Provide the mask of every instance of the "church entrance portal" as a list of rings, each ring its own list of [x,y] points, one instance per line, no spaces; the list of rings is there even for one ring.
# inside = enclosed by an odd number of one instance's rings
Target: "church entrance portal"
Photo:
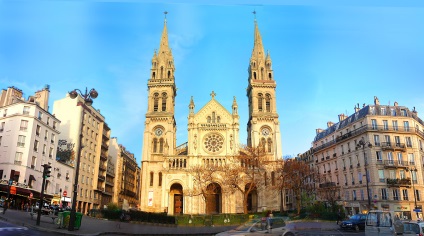
[[[257,191],[255,187],[248,195],[247,204],[247,208],[248,212],[257,212],[257,204],[258,200]],[[249,187],[249,185],[246,185],[246,191]]]
[[[206,203],[206,214],[216,214],[221,213],[222,198],[221,189],[220,185],[216,183],[212,183],[208,185],[207,189],[207,193],[205,197]]]
[[[172,200],[173,198],[173,214],[176,215],[183,214],[183,189],[181,185],[179,184],[173,184],[170,189],[170,196]]]

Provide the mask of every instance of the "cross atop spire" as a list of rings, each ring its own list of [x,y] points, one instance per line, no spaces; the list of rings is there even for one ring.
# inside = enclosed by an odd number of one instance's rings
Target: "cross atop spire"
[[[210,95],[212,98],[213,100],[215,98],[216,94],[213,90]]]

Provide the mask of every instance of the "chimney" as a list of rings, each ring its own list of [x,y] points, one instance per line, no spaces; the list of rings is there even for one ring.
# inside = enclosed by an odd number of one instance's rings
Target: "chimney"
[[[360,110],[359,105],[359,104],[358,102],[356,107],[355,105],[354,111],[355,109],[355,113],[359,111]]]
[[[339,119],[339,123],[340,122],[346,119],[348,117],[346,115],[342,113],[343,114],[338,115]]]
[[[334,123],[330,121],[328,121],[327,124],[327,128],[328,128],[334,125]]]
[[[319,128],[316,129],[316,134],[318,134],[324,131],[322,130],[324,129]]]

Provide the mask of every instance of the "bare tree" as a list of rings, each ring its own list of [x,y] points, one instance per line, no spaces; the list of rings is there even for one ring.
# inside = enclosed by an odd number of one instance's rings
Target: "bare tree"
[[[315,194],[315,188],[314,181],[319,177],[314,169],[310,167],[306,162],[300,161],[296,159],[288,159],[275,162],[278,181],[276,187],[281,193],[284,191],[288,191],[292,193],[296,201],[297,214],[299,214],[302,207],[302,194],[306,194],[308,195]],[[280,205],[283,206],[283,204]]]

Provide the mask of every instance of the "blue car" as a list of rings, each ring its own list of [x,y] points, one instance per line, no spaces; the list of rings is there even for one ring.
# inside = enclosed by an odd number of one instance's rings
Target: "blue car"
[[[348,220],[342,221],[342,222],[340,226],[341,229],[348,229],[357,231],[366,229],[365,228],[366,214],[358,214],[351,216]]]

